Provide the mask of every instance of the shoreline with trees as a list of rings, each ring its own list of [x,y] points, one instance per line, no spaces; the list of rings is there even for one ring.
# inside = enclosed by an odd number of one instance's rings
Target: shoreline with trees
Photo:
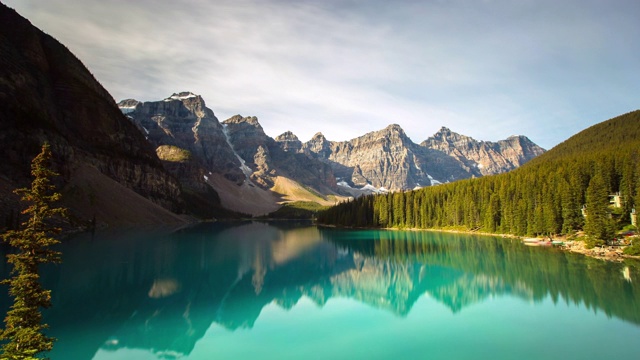
[[[631,215],[640,204],[640,111],[634,111],[588,128],[516,170],[503,174],[459,181],[412,191],[366,196],[342,203],[319,213],[317,219],[319,224],[373,228],[459,229],[466,232],[543,238],[563,236],[568,239],[584,233],[585,250],[607,246],[612,242],[618,230],[637,230],[631,223]],[[640,240],[627,248],[626,255],[640,255]],[[612,205],[612,196],[619,198]]]
[[[620,262],[626,259],[631,259],[640,260],[640,255],[628,255],[622,251],[630,245],[604,245],[591,248],[587,248],[584,241],[579,237],[569,239],[566,235],[556,236],[552,239],[563,243],[555,245],[551,243],[547,243],[549,237],[535,237],[537,238],[524,237],[510,234],[492,233],[488,233],[479,231],[430,228],[432,229],[412,228],[386,228],[364,227],[340,226],[316,223],[316,227],[341,228],[359,230],[369,230],[373,229],[378,230],[401,231],[414,231],[437,232],[463,234],[499,237],[507,239],[516,239],[521,241],[526,244],[528,239],[543,243],[542,245],[536,244],[533,246],[553,247],[563,251],[575,253],[602,260],[609,261]],[[640,235],[637,235],[633,238],[640,242]]]

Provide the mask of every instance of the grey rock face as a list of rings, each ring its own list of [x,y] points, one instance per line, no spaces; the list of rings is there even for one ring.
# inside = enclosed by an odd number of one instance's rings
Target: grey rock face
[[[426,186],[431,184],[427,173],[422,170],[424,162],[420,154],[422,150],[412,143],[400,126],[393,124],[382,130],[370,133],[352,140],[343,142],[329,142],[321,134],[317,134],[308,142],[304,144],[303,151],[322,160],[331,165],[337,177],[345,180],[353,186],[362,187],[369,184],[377,188],[383,187],[389,190],[411,189],[417,186]]]
[[[211,109],[207,108],[201,96],[188,92],[180,92],[160,101],[139,102],[131,99],[121,101],[118,105],[123,112],[135,123],[147,138],[156,148],[163,145],[172,145],[188,151],[192,154],[192,160],[200,166],[190,166],[191,171],[187,174],[183,172],[174,174],[183,180],[187,180],[192,187],[206,189],[206,185],[202,173],[214,172],[223,174],[232,181],[242,182],[244,178],[239,162],[228,143],[223,128]]]
[[[452,132],[446,127],[420,145],[413,143],[399,125],[393,124],[382,130],[369,133],[349,141],[337,142],[328,141],[322,134],[318,133],[309,141],[303,145],[301,152],[317,158],[331,165],[336,176],[352,186],[361,187],[369,184],[376,188],[384,188],[388,190],[405,190],[473,177],[499,173],[513,169],[545,151],[523,136],[513,137],[496,143],[477,141],[469,137]]]
[[[223,122],[228,134],[229,139],[237,153],[246,161],[246,165],[253,171],[251,179],[258,184],[264,187],[269,187],[273,185],[275,176],[285,176],[313,189],[321,194],[328,194],[337,189],[335,177],[330,166],[316,159],[304,155],[301,150],[302,144],[293,133],[287,132],[274,139],[266,135],[256,117],[244,117],[237,115]]]
[[[299,152],[302,148],[302,143],[295,134],[290,131],[288,131],[276,137],[275,140],[280,146],[284,151]]]
[[[395,124],[348,141],[335,142],[327,140],[320,132],[303,144],[296,135],[288,131],[273,139],[267,135],[256,117],[233,116],[220,124],[200,96],[187,92],[175,94],[162,101],[142,103],[132,99],[122,101],[119,106],[140,128],[154,145],[175,145],[192,152],[195,157],[201,160],[207,170],[220,173],[240,184],[248,177],[252,182],[266,189],[272,187],[277,176],[287,177],[324,194],[340,191],[336,179],[358,188],[369,186],[395,191],[412,189],[467,178],[499,173],[513,169],[545,151],[523,136],[514,137],[494,143],[479,141],[444,128],[419,145],[413,142],[399,125]]]
[[[513,136],[495,143],[476,140],[470,137],[458,134],[445,127],[420,144],[424,147],[441,152],[452,157],[460,163],[462,167],[475,176],[490,175],[510,171],[522,165],[533,158],[543,153],[545,151],[524,136]]]
[[[275,144],[274,140],[267,136],[258,121],[257,117],[243,117],[240,115],[236,115],[222,122],[226,128],[229,140],[240,157],[245,161],[247,166],[254,172],[257,166],[253,160],[260,146],[266,149],[272,148]]]

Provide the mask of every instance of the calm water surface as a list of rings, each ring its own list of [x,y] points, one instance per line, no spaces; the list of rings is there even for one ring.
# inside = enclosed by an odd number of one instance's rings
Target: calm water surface
[[[432,232],[366,231],[322,229],[300,223],[229,223],[205,224],[177,232],[139,231],[77,236],[62,245],[64,264],[46,267],[44,282],[53,292],[53,307],[45,313],[52,335],[59,339],[50,355],[54,359],[509,359],[640,359],[640,265],[636,262],[614,264],[549,249],[527,247],[514,240]],[[5,310],[9,301],[3,289],[1,303]]]

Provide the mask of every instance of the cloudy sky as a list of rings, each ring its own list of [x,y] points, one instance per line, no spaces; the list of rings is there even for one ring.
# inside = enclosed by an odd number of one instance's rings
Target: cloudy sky
[[[268,135],[275,136],[290,129],[304,142],[320,131],[330,140],[346,140],[396,123],[402,126],[414,142],[421,142],[443,126],[480,140],[496,141],[520,133],[549,149],[582,129],[615,116],[640,108],[640,0],[393,0],[324,0],[310,1],[276,0],[81,0],[2,0],[44,31],[52,35],[74,52],[118,101],[129,97],[148,102],[162,99],[185,89],[200,94],[221,121],[236,114],[257,116]]]

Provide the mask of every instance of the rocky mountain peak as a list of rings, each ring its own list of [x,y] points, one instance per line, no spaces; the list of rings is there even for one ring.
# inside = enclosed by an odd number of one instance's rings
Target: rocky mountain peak
[[[202,97],[191,92],[186,91],[172,94],[170,97],[165,98],[162,102],[175,112],[181,111],[182,109],[186,109],[191,112],[196,116],[200,118],[209,117],[213,117],[213,113],[210,109],[206,108],[206,105]]]
[[[317,132],[317,133],[313,135],[311,140],[317,140],[324,141],[328,140],[326,138],[321,132]]]
[[[116,105],[119,107],[123,114],[127,114],[134,111],[141,102],[138,101],[134,99],[126,99],[121,101]]]
[[[507,139],[496,142],[484,141],[478,141],[470,137],[456,133],[443,126],[437,133],[420,144],[427,149],[438,151],[455,159],[468,171],[475,176],[489,175],[509,171],[522,165],[534,157],[541,154],[545,151],[524,136],[511,136]]]
[[[286,132],[276,137],[275,140],[280,146],[284,151],[288,151],[299,152],[302,147],[302,143],[297,136],[290,131],[286,131]]]
[[[193,93],[189,91],[184,92],[174,93],[169,97],[163,100],[166,101],[171,101],[176,100],[180,101],[192,99],[196,99],[202,101],[202,97]]]
[[[533,143],[527,136],[521,135],[514,135],[510,136],[506,139],[501,141],[504,141],[518,143],[528,143],[533,144]]]
[[[383,130],[372,132],[374,133],[383,136],[391,137],[408,138],[405,132],[401,127],[400,125],[396,124],[392,124],[383,129]]]
[[[248,117],[244,117],[240,115],[236,115],[222,122],[225,127],[228,138],[232,145],[240,156],[246,161],[248,166],[254,168],[252,161],[257,151],[258,147],[262,145],[266,147],[269,142],[275,141],[268,137],[255,116]]]
[[[244,117],[243,116],[238,114],[239,115],[235,115],[228,119],[223,122],[223,123],[228,124],[238,124],[245,123],[254,126],[262,128],[258,121],[257,117],[254,116]]]
[[[400,125],[396,124],[390,124],[384,129],[390,132],[404,133],[404,131],[401,127]]]
[[[545,150],[537,145],[533,142],[527,137],[523,135],[515,135],[511,136],[505,140],[498,141],[497,143],[503,151],[510,151],[514,152],[513,156],[517,156],[520,160],[525,162],[545,152]]]
[[[392,124],[381,130],[374,131],[349,141],[337,142],[327,141],[321,134],[317,134],[308,142],[304,146],[304,152],[331,165],[336,176],[349,186],[381,188],[396,190],[414,188],[421,180],[421,184],[429,184],[429,180],[416,165],[416,154],[412,151],[416,147],[407,136],[403,129],[398,124]],[[414,173],[419,173],[419,181],[412,179],[407,182],[407,177]]]
[[[117,104],[120,108],[125,107],[130,107],[134,108],[141,102],[135,99],[124,99],[126,100],[122,100]]]
[[[472,142],[476,142],[476,140],[472,138],[455,132],[448,128],[443,126],[442,128],[431,137],[424,141],[421,145],[430,144],[440,142],[445,142],[454,145],[461,145],[464,143]]]
[[[307,142],[303,146],[302,151],[309,155],[313,154],[321,159],[328,159],[331,153],[331,144],[325,137],[321,132],[318,132]]]
[[[240,169],[240,165],[227,141],[221,125],[211,109],[207,108],[202,97],[191,92],[178,92],[162,100],[156,101],[138,102],[132,99],[124,100],[119,103],[120,108],[140,130],[154,147],[173,146],[188,152],[192,155],[192,161],[187,168],[168,164],[175,174],[189,190],[207,192],[209,187],[201,174],[222,173],[226,178],[239,183],[244,180],[245,176]]]
[[[294,134],[290,131],[287,131],[283,133],[275,138],[276,141],[299,141],[299,138]]]
[[[399,124],[392,124],[381,130],[371,132],[350,141],[359,144],[365,144],[375,142],[380,142],[386,144],[385,147],[390,149],[404,146],[412,143],[411,141]]]

